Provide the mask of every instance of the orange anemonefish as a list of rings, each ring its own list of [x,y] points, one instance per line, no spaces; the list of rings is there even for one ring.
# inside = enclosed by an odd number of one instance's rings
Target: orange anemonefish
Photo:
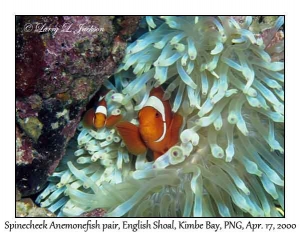
[[[155,88],[150,92],[150,96],[143,108],[138,112],[139,126],[137,126],[129,122],[121,122],[115,125],[126,146],[129,152],[136,155],[145,153],[148,148],[152,150],[154,155],[154,160],[161,156],[163,154],[171,147],[177,143],[179,139],[179,131],[183,121],[182,116],[176,113],[172,113],[170,104],[168,100],[164,101],[163,100],[164,89],[160,88]]]
[[[109,128],[113,127],[116,123],[122,119],[122,116],[119,111],[119,114],[113,114],[108,117],[107,116],[107,104],[106,106],[105,96],[102,96],[99,101],[97,105],[93,108],[89,109],[85,114],[83,118],[83,126],[87,128],[92,129],[93,128],[97,130],[105,126]]]

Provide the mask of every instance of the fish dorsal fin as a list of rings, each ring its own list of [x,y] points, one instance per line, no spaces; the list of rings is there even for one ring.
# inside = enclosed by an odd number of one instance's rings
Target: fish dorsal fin
[[[166,121],[165,108],[162,102],[158,97],[154,96],[150,96],[146,103],[144,107],[150,106],[157,110],[162,115],[163,125],[163,133],[161,137],[157,140],[154,142],[159,142],[163,140],[165,138],[166,132]]]
[[[98,101],[100,102],[101,101],[105,99],[106,95],[102,95],[104,96],[100,96]]]

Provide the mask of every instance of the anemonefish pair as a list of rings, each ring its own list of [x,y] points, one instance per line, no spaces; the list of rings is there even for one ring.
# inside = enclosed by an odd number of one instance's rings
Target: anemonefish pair
[[[176,113],[172,113],[170,104],[168,100],[163,101],[164,90],[160,87],[152,89],[150,93],[150,97],[142,109],[138,112],[139,127],[129,122],[119,122],[116,127],[126,146],[129,152],[133,154],[138,155],[146,152],[147,148],[151,149],[153,152],[154,161],[156,159],[166,152],[171,147],[177,143],[179,139],[179,131],[183,121],[182,116]]]
[[[105,97],[102,97],[95,107],[87,111],[83,118],[83,125],[87,128],[92,128],[99,129],[105,126],[108,127],[115,127],[123,140],[129,152],[135,155],[144,154],[147,150],[147,148],[152,149],[154,160],[166,152],[171,147],[177,143],[179,139],[179,131],[183,121],[182,116],[176,113],[172,113],[169,101],[163,101],[164,90],[161,87],[152,89],[148,100],[142,109],[138,113],[139,126],[133,124],[125,121],[121,121],[123,115],[111,115],[107,118],[107,107]]]
[[[121,112],[117,112],[116,114],[112,114],[109,116],[107,116],[107,105],[105,100],[105,96],[101,96],[99,101],[97,105],[90,109],[86,112],[83,118],[83,126],[90,129],[93,128],[97,130],[105,126],[109,128],[113,127],[116,123],[120,121],[122,118]]]

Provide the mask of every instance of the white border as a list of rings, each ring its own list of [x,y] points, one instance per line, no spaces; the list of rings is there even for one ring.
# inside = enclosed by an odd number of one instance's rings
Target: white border
[[[186,14],[234,14],[267,15],[286,14],[285,26],[286,30],[286,103],[286,184],[286,219],[252,219],[256,223],[298,223],[297,232],[300,228],[299,213],[300,208],[299,193],[299,160],[300,154],[299,150],[300,130],[299,125],[300,119],[299,115],[300,87],[299,67],[300,57],[299,49],[300,45],[299,24],[299,8],[294,1],[260,0],[253,0],[243,1],[239,0],[229,1],[204,0],[186,1],[170,0],[166,1],[156,0],[142,1],[138,0],[134,1],[59,1],[55,0],[42,2],[41,0],[33,1],[1,1],[0,41],[1,49],[1,99],[1,140],[1,193],[1,215],[0,228],[4,229],[4,219],[14,223],[14,217],[15,183],[14,178],[15,164],[15,111],[14,80],[15,68],[14,40],[15,14],[50,14],[54,15],[61,14],[103,14],[107,15],[126,14],[173,14],[177,15]],[[121,219],[101,219],[102,222],[119,222]],[[66,223],[66,219],[54,219],[58,223]],[[87,219],[75,219],[72,221],[85,223]],[[212,219],[213,223],[223,222],[223,219]],[[30,219],[17,219],[18,223],[26,222]],[[33,232],[29,231],[13,231],[16,232]],[[236,231],[220,231],[224,232],[238,232]],[[60,232],[56,230],[46,232]],[[34,231],[38,233],[47,231]],[[37,223],[42,219],[36,219]],[[133,232],[125,230],[121,232]],[[247,219],[236,219],[245,221]],[[259,232],[269,232],[267,231],[255,231]],[[291,232],[283,230],[282,232]],[[202,219],[206,221],[210,219]]]

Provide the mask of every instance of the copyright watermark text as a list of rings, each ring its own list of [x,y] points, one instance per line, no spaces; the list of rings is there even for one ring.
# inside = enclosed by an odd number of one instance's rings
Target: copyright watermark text
[[[55,35],[58,33],[71,33],[75,34],[86,33],[91,33],[89,34],[95,33],[104,32],[104,28],[101,28],[94,25],[90,25],[86,23],[77,25],[75,25],[72,23],[65,23],[62,25],[52,25],[50,26],[45,23],[26,23],[24,26],[24,32],[44,33],[49,32]]]

